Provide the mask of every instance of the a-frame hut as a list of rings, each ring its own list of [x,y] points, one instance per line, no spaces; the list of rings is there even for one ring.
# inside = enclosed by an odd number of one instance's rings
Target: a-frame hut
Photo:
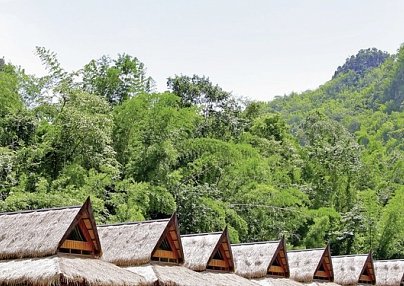
[[[141,276],[151,285],[170,286],[207,285],[201,275],[183,266],[184,256],[179,229],[177,215],[175,214],[168,219],[153,220],[138,222],[133,222],[99,226],[98,230],[103,248],[103,260],[113,263]]]
[[[253,243],[231,244],[234,261],[236,274],[249,279],[256,278],[261,278],[267,276],[289,278],[289,268],[287,259],[286,248],[284,239],[277,241],[259,242]]]
[[[365,255],[357,255],[337,256],[333,256],[332,260],[334,268],[334,281],[341,285],[371,284],[376,284],[375,270],[374,269],[372,256],[371,254]]]
[[[404,286],[404,260],[382,260],[378,261],[374,261],[374,266],[376,277],[376,285],[381,286]]]
[[[103,254],[102,259],[120,266],[130,266],[143,265],[155,261],[177,264],[182,264],[184,257],[178,225],[177,216],[174,214],[171,218],[165,219],[126,223],[98,226],[98,230],[103,247]]]
[[[334,281],[334,276],[333,265],[331,259],[330,247],[328,246],[324,248],[299,250],[287,251],[288,259],[290,270],[290,278],[295,280],[299,282],[308,282],[319,281],[330,282]]]
[[[200,272],[206,282],[210,285],[219,285],[223,286],[228,285],[238,286],[239,285],[252,286],[256,284],[238,275],[234,274],[234,266],[233,257],[228,234],[227,228],[222,232],[181,235],[184,251],[184,265],[192,270]]]
[[[234,264],[227,229],[225,231],[212,233],[192,234],[182,236],[182,240],[184,249],[185,261],[185,266],[195,271],[204,271],[208,269],[215,270],[220,270],[228,272],[234,272]]]
[[[69,286],[94,285],[111,286],[144,285],[142,277],[111,264],[98,259],[102,252],[90,202],[88,198],[83,205],[84,206],[24,211],[0,214],[0,285],[27,285],[31,286],[48,285],[60,285]]]

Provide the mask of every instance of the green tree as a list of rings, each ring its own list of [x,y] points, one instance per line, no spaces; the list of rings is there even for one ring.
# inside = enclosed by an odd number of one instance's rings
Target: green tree
[[[146,75],[146,70],[143,63],[136,58],[126,54],[120,54],[116,59],[112,59],[108,56],[104,56],[97,60],[92,60],[81,70],[82,80],[82,88],[86,91],[100,96],[113,105],[119,104],[128,99],[140,93],[151,92],[154,86],[154,80]]]
[[[177,76],[168,79],[167,85],[172,92],[181,98],[181,103],[183,107],[197,106],[204,120],[199,125],[198,130],[201,136],[228,139],[234,137],[238,137],[243,130],[244,122],[240,116],[241,110],[241,103],[234,98],[230,93],[225,91],[220,87],[211,83],[208,77],[194,75],[193,77],[185,76]]]
[[[327,206],[335,207],[338,211],[348,210],[354,205],[356,192],[355,187],[356,173],[360,165],[360,148],[352,136],[342,125],[332,120],[317,112],[308,116],[302,126],[301,135],[301,141],[307,152],[308,159],[304,171],[304,179],[311,183],[312,189],[310,196],[313,200],[314,207]]]

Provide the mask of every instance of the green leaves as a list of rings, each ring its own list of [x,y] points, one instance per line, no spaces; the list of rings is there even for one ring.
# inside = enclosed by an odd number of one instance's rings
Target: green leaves
[[[143,63],[142,63],[136,58],[126,54],[122,54],[116,59],[111,59],[110,57],[104,56],[97,60],[93,60],[85,66],[80,72],[82,76],[82,88],[88,92],[100,96],[112,105],[116,105],[122,103],[126,100],[138,94],[152,91],[154,84],[153,78],[146,76],[146,70]]]
[[[172,92],[152,93],[153,83],[144,66],[137,58],[124,54],[112,59],[106,56],[91,61],[79,71],[67,73],[57,60],[56,54],[44,48],[37,48],[37,53],[49,72],[46,76],[38,78],[10,65],[0,65],[0,211],[80,204],[91,195],[97,220],[101,222],[118,222],[165,218],[177,211],[183,233],[218,231],[228,228],[232,242],[276,239],[285,236],[292,247],[322,247],[329,241],[334,254],[373,251],[378,258],[401,257],[404,243],[402,206],[403,196],[403,132],[404,120],[401,103],[403,82],[403,49],[395,58],[373,51],[364,51],[345,65],[332,80],[315,90],[277,98],[269,103],[247,102],[237,99],[204,76],[175,76],[167,81]]]

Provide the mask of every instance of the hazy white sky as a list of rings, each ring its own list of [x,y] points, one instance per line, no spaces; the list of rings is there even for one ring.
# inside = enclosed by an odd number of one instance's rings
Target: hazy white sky
[[[349,56],[364,48],[374,47],[394,53],[404,41],[404,0],[262,0],[258,1],[214,0],[195,1],[185,0],[118,0],[114,1],[92,0],[0,0],[0,57],[4,56],[6,60],[22,66],[30,73],[42,74],[43,70],[34,52],[35,46],[43,46],[56,52],[61,63],[68,70],[78,69],[91,60],[106,54],[114,57],[119,53],[127,53],[138,58],[145,63],[149,75],[156,79],[158,91],[166,90],[166,78],[178,74],[192,75],[196,74],[209,76],[211,80],[236,95],[262,100],[268,100],[277,95],[314,88],[331,78],[334,71]]]

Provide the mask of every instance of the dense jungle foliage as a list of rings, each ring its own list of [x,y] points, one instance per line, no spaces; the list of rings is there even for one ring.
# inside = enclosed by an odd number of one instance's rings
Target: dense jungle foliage
[[[114,59],[106,56],[90,62],[78,71],[68,72],[61,67],[55,54],[43,48],[37,48],[37,53],[49,72],[45,77],[27,75],[22,68],[0,61],[0,211],[9,211],[81,204],[90,194],[98,222],[106,223],[163,218],[177,210],[183,233],[217,231],[229,226],[232,242],[270,240],[285,236],[290,247],[302,248],[320,247],[330,242],[334,255],[372,251],[376,258],[404,258],[404,111],[404,47],[393,56],[375,49],[362,50],[337,69],[332,79],[316,90],[279,97],[268,103],[240,100],[202,76],[174,76],[168,79],[168,92],[154,93],[153,79],[147,76],[145,67],[137,58],[124,54]]]

